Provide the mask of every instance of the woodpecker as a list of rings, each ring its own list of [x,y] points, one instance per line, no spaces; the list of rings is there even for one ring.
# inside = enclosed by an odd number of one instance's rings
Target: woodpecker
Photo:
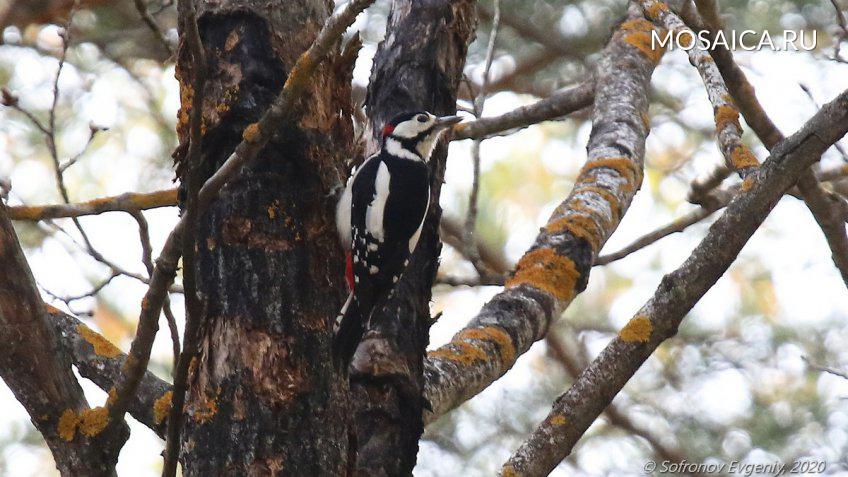
[[[346,278],[351,292],[336,321],[336,332],[333,344],[333,354],[337,367],[346,372],[364,332],[372,311],[379,308],[392,293],[395,285],[401,277],[417,244],[430,201],[430,172],[428,161],[439,138],[444,131],[461,120],[459,116],[438,117],[425,111],[416,111],[398,115],[386,124],[381,132],[382,142],[380,151],[367,159],[350,178],[338,204],[336,216],[338,230],[347,257]]]

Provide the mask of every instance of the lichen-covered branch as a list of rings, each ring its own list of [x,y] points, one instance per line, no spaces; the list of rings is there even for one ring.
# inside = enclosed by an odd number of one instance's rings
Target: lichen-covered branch
[[[651,74],[664,51],[651,49],[650,36],[654,25],[633,13],[617,30],[598,62],[593,127],[588,148],[588,160],[582,170],[570,195],[555,211],[535,243],[519,262],[504,291],[487,303],[476,317],[446,345],[430,353],[425,363],[426,395],[434,411],[425,415],[426,420],[431,421],[475,395],[505,373],[520,355],[545,334],[550,324],[586,285],[592,264],[601,247],[616,228],[641,184],[645,138],[648,133],[648,103],[646,95]]]
[[[84,202],[65,204],[30,206],[8,206],[9,217],[13,220],[26,221],[36,221],[101,214],[106,212],[119,211],[129,212],[177,205],[177,189],[173,188],[147,193],[126,193],[116,196],[100,198]]]
[[[649,427],[634,422],[623,408],[615,403],[611,403],[603,413],[610,424],[645,440],[658,458],[671,462],[694,461],[687,457],[685,453],[664,436]],[[546,337],[545,342],[550,353],[553,357],[572,378],[576,379],[585,367],[586,356],[584,351],[583,356],[576,356],[568,351],[566,345],[555,333],[549,333]],[[695,477],[707,477],[701,473],[694,472],[687,474]]]
[[[101,433],[108,422],[102,408],[90,409],[82,391],[72,372],[71,363],[67,355],[60,351],[59,336],[49,323],[33,277],[6,212],[5,206],[0,200],[0,309],[0,376],[30,416],[32,422],[44,438],[62,475],[113,475],[118,452],[128,436],[126,425],[115,426],[113,433]]]
[[[805,202],[819,225],[832,251],[832,258],[845,283],[848,287],[848,238],[845,227],[846,216],[842,200],[825,191],[820,185],[811,171],[806,171],[800,176],[797,184]],[[734,61],[732,52],[719,42],[711,52],[716,66],[724,78],[733,97],[747,123],[764,144],[767,149],[772,150],[784,137],[768,116],[756,96],[755,90],[740,67]],[[714,0],[700,0],[695,3],[705,22],[707,30],[714,36],[721,27],[717,7]]]
[[[105,392],[114,392],[114,386],[128,357],[118,347],[74,317],[46,304],[47,320],[55,329],[60,339],[61,348],[78,370],[81,376],[92,381]],[[128,410],[129,414],[163,438],[170,406],[170,391],[171,385],[148,371],[144,374],[138,387],[130,402]]]
[[[546,476],[566,457],[583,434],[642,364],[661,343],[675,334],[684,316],[727,270],[750,237],[758,228],[781,197],[794,183],[802,172],[819,159],[821,154],[848,131],[848,90],[824,107],[797,133],[777,146],[772,155],[753,176],[750,189],[736,196],[683,265],[664,277],[654,295],[639,311],[580,376],[567,392],[557,399],[550,413],[502,468],[502,476]]]
[[[732,168],[744,179],[759,166],[758,161],[751,151],[742,141],[741,137],[743,132],[739,120],[739,113],[728,91],[723,78],[706,48],[697,45],[688,49],[689,61],[697,68],[705,86],[708,97],[713,107],[718,145],[728,168]],[[700,39],[664,2],[655,0],[638,1],[648,17],[658,22],[667,29],[671,38],[680,38],[681,43],[686,41],[700,43]]]

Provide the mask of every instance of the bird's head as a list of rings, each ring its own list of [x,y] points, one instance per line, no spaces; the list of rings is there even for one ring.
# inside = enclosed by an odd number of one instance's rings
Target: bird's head
[[[438,117],[426,111],[416,111],[401,114],[394,117],[383,127],[382,134],[384,146],[391,149],[400,148],[415,154],[424,160],[428,159],[440,135],[453,125],[461,121],[461,116],[448,116]]]

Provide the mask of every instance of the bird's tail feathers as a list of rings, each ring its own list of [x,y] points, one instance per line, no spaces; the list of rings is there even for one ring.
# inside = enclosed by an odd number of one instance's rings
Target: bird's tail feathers
[[[348,368],[366,328],[367,316],[363,316],[363,311],[358,301],[351,292],[336,321],[336,331],[333,340],[333,347],[332,352],[334,362],[338,370],[346,373]]]

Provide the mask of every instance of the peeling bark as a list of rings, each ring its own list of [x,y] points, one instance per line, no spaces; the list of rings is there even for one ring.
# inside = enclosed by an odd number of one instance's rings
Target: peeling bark
[[[441,211],[438,201],[446,163],[447,146],[443,140],[431,157],[431,203],[416,250],[405,273],[397,285],[398,294],[379,312],[372,315],[370,325],[352,365],[351,384],[356,410],[358,448],[357,475],[410,475],[415,464],[420,436],[423,431],[423,384],[422,361],[428,342],[430,320],[429,303],[441,248],[438,233]],[[392,5],[385,40],[381,43],[375,58],[366,103],[373,135],[371,150],[376,149],[383,124],[400,112],[423,109],[438,115],[454,114],[456,94],[465,62],[468,45],[472,39],[476,22],[475,3],[467,0],[395,0]]]
[[[349,465],[349,412],[346,386],[333,368],[330,354],[331,322],[343,301],[343,259],[335,237],[332,190],[340,183],[343,162],[351,152],[352,133],[349,84],[352,62],[337,51],[311,80],[307,93],[297,106],[304,111],[298,124],[285,124],[240,176],[228,183],[200,219],[197,231],[197,280],[201,303],[199,355],[190,367],[182,452],[184,475],[265,475],[280,472],[307,475],[341,475]],[[200,33],[208,63],[202,115],[201,180],[209,178],[243,139],[250,140],[256,123],[277,96],[296,58],[308,48],[333,8],[329,1],[265,2],[240,0],[196,4]],[[182,44],[178,69],[183,101],[178,128],[182,143],[176,154],[179,175],[186,148],[193,67],[186,45]]]

